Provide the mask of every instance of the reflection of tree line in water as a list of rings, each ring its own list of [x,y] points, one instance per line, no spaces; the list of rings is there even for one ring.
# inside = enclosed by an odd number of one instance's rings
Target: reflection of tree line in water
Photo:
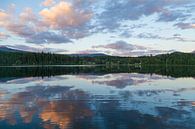
[[[117,67],[96,66],[98,67],[1,67],[0,70],[0,78],[19,77],[49,77],[57,75],[65,75],[69,74],[71,75],[84,74],[101,75],[113,73],[132,73],[153,74],[157,74],[165,76],[178,77],[195,77],[195,67],[191,66],[167,66],[169,67],[162,66],[158,66],[138,67],[132,67],[134,66],[128,67],[123,66]]]

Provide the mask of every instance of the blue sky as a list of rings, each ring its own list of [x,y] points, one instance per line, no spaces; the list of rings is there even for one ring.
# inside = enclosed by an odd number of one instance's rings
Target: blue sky
[[[135,56],[165,53],[174,51],[191,52],[195,50],[195,0],[32,0],[1,0],[0,7],[0,45],[6,45],[6,46],[23,50],[36,51],[40,51],[62,53],[102,53],[120,56]]]

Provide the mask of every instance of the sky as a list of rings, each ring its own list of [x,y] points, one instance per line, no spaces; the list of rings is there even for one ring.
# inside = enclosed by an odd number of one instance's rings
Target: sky
[[[118,56],[131,56],[154,55],[164,53],[169,53],[174,51],[189,52],[195,51],[195,0],[0,0],[0,45],[27,51],[60,53],[64,54],[77,53],[83,54],[98,53],[103,53]]]

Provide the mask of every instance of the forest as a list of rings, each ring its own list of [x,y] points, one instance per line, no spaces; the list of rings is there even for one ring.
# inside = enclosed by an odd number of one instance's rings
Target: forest
[[[111,66],[118,65],[195,65],[195,54],[193,53],[186,53],[176,52],[169,54],[163,54],[154,56],[150,56],[130,57],[122,57],[103,55],[97,56],[93,56],[65,55],[61,54],[43,53],[19,52],[0,52],[0,66],[7,66],[28,65],[107,65]]]

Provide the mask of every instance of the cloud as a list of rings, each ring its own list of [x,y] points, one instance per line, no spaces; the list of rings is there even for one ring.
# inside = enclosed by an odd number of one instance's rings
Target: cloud
[[[25,8],[19,15],[19,20],[23,23],[28,23],[28,22],[36,24],[34,23],[38,22],[37,19],[38,19],[36,15],[34,14],[32,9],[30,8]]]
[[[155,55],[159,54],[172,52],[173,51],[161,50],[156,50],[142,46],[130,44],[124,41],[116,41],[118,42],[108,44],[106,45],[101,45],[93,46],[92,48],[96,50],[97,52],[100,48],[103,53],[112,55],[117,56],[138,56],[151,55],[149,54]]]
[[[0,15],[0,19],[2,19],[2,24],[0,24],[0,25],[13,34],[21,37],[25,39],[28,44],[28,42],[36,44],[53,43],[67,43],[72,41],[69,39],[64,35],[63,34],[46,31],[44,30],[47,30],[47,27],[45,27],[44,23],[38,19],[38,18],[33,12],[31,8],[26,8],[19,14],[18,18],[15,18],[14,14],[8,12],[1,12]]]
[[[16,15],[8,10],[3,12],[0,12],[0,26],[13,34],[19,36],[23,38],[25,38],[34,34],[42,30],[42,26],[39,26],[36,15],[33,12],[31,8],[26,8],[18,15],[20,16],[14,16]]]
[[[9,36],[10,38],[10,36],[2,32],[0,32],[0,40],[3,39],[7,39]]]
[[[89,21],[92,15],[92,13],[88,11],[82,10],[77,10],[74,6],[69,3],[62,1],[61,2],[50,8],[46,8],[40,11],[40,15],[42,16],[43,20],[45,23],[46,24],[52,28],[62,28],[75,27],[80,26],[84,24],[88,21]]]
[[[123,50],[128,51],[141,49],[145,49],[146,48],[141,46],[129,44],[124,41],[118,41],[115,43],[108,44],[106,45],[101,45],[91,47],[93,48],[103,48],[117,50]]]
[[[66,43],[73,42],[65,36],[60,34],[57,34],[53,32],[41,32],[36,34],[35,34],[29,37],[26,41],[26,42],[39,44],[50,43]]]
[[[74,54],[101,54],[112,55],[112,52],[109,50],[98,50],[92,49],[89,49],[85,50],[78,51]]]
[[[149,29],[144,26],[150,27],[146,23],[142,24],[139,22],[135,24],[139,19],[144,18],[152,15],[156,16],[152,20],[156,22],[183,22],[179,24],[172,23],[176,26],[182,29],[193,29],[195,25],[194,24],[184,23],[187,18],[192,17],[190,10],[192,7],[190,6],[193,0],[130,0],[122,0],[118,1],[114,0],[99,1],[95,0],[60,0],[55,2],[54,0],[44,0],[41,4],[43,5],[41,10],[37,14],[33,12],[32,8],[26,8],[21,12],[14,11],[15,5],[11,5],[10,9],[4,10],[0,10],[0,27],[1,27],[12,34],[22,38],[27,42],[30,42],[35,44],[54,43],[66,43],[95,34],[100,33],[104,33],[108,32],[118,34],[124,38],[128,38],[133,37],[132,33],[135,29],[140,28]],[[149,38],[166,40],[191,41],[180,37],[171,37],[165,38],[157,35],[153,35],[154,37],[149,36],[145,35],[140,35],[141,38]]]
[[[46,6],[50,6],[55,3],[53,0],[46,0],[42,2],[41,5]]]
[[[60,1],[59,3],[49,8],[46,8],[40,11],[39,16],[38,16],[32,12],[34,11],[30,8],[26,8],[20,13],[18,15],[14,13],[14,9],[11,10],[13,11],[5,10],[7,11],[0,10],[0,26],[13,34],[25,39],[27,41],[25,42],[30,42],[35,44],[52,43],[67,43],[72,41],[69,38],[75,39],[73,38],[80,38],[85,37],[85,36],[90,34],[89,32],[90,28],[89,23],[92,13],[87,8],[86,10],[82,8],[84,6],[83,3],[76,1],[72,3],[68,2]],[[55,31],[56,33],[51,32],[51,31]]]
[[[55,48],[43,47],[34,47],[25,45],[21,45],[17,44],[18,45],[7,45],[5,46],[13,49],[15,49],[24,51],[35,52],[52,52],[56,53],[69,52],[67,50]]]
[[[141,33],[136,36],[138,38],[151,39],[161,39],[161,37],[155,34],[149,33]]]
[[[132,36],[131,32],[125,31],[123,32],[118,36],[120,36],[125,38],[129,38],[132,37]]]
[[[12,32],[12,33],[21,37],[24,37],[25,38],[34,34],[35,32],[36,34],[35,28],[21,24],[15,23],[11,23],[13,24],[8,24],[6,27],[8,31]]]
[[[180,11],[168,11],[167,10],[163,11],[159,16],[159,19],[157,21],[165,22],[169,22],[178,20],[182,20],[187,19],[185,18],[192,16],[189,14],[185,14]]]
[[[104,53],[104,51],[94,50],[93,50],[87,49],[89,50],[84,50],[76,52],[79,54],[89,54],[100,53]]]
[[[136,36],[135,37],[135,38],[148,39],[152,39],[167,40],[174,40],[184,42],[195,42],[195,40],[191,39],[187,39],[180,36],[182,35],[178,34],[173,34],[173,36],[167,37],[160,36],[156,34],[148,33],[141,33]]]
[[[159,75],[153,74],[152,76],[148,74],[142,74],[126,73],[118,73],[116,74],[107,74],[102,76],[94,75],[80,75],[76,77],[80,78],[85,79],[92,82],[92,83],[96,83],[101,85],[103,84],[109,86],[115,87],[118,88],[122,88],[120,89],[127,87],[125,86],[137,85],[142,83],[151,82],[162,79],[171,79],[173,78],[164,77]]]
[[[40,11],[39,13],[41,17],[43,24],[49,28],[52,29],[59,31],[68,36],[69,38],[76,39],[82,38],[92,34],[91,31],[93,27],[91,24],[92,16],[93,18],[93,13],[90,6],[91,6],[91,1],[75,0],[77,1],[68,1],[70,2],[61,1],[55,5],[49,8],[46,8]]]
[[[0,10],[0,26],[3,26],[5,24],[4,21],[4,20],[9,18],[8,14],[2,10]]]
[[[175,26],[181,29],[195,29],[195,23],[181,23],[183,22],[175,24]]]
[[[180,0],[122,0],[118,1],[108,0],[107,1],[105,4],[104,10],[100,15],[99,17],[100,25],[104,28],[108,30],[112,30],[118,28],[121,24],[121,22],[129,20],[133,21],[138,20],[142,17],[145,16],[149,16],[155,14],[157,14],[159,17],[157,21],[162,21],[167,22],[185,18],[191,15],[186,14],[185,11],[178,11],[179,9],[185,5],[192,3],[192,1],[190,0],[184,0],[186,1]]]

